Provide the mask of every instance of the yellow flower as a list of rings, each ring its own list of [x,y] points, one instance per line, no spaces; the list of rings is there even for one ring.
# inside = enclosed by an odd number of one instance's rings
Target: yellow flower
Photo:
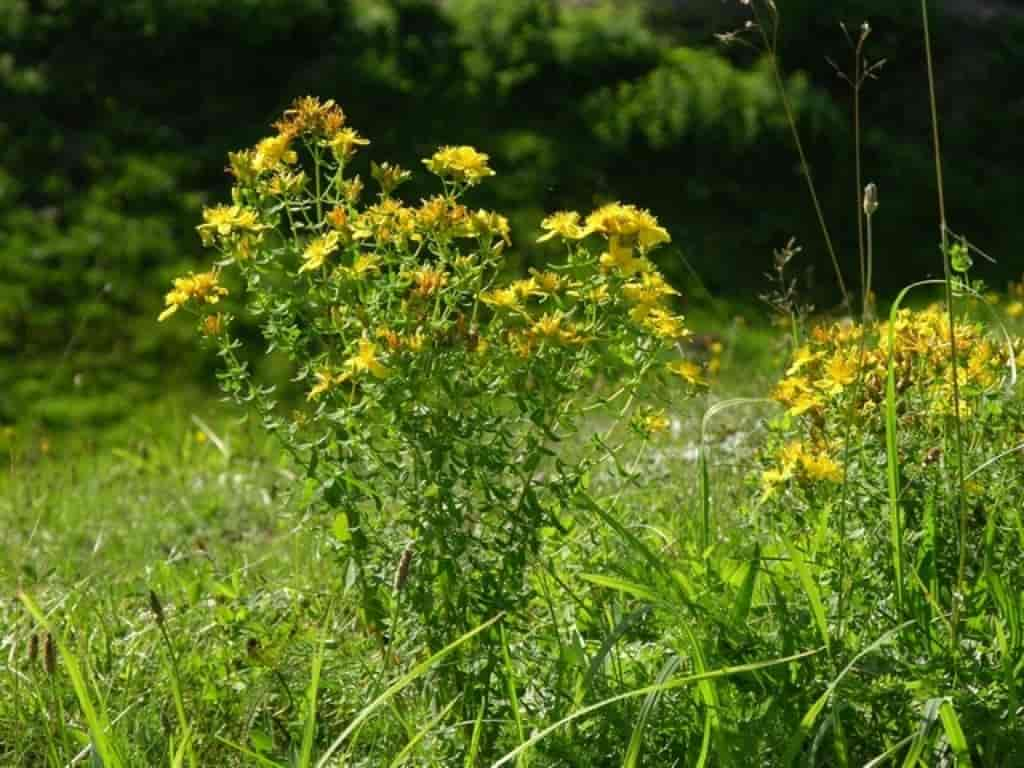
[[[268,227],[260,223],[258,213],[254,210],[237,205],[220,205],[204,209],[203,214],[204,223],[196,227],[201,237],[204,245],[209,246],[214,240],[215,235],[224,238],[236,233],[248,233],[257,234]]]
[[[672,341],[681,339],[690,335],[690,331],[683,324],[684,317],[674,315],[662,309],[652,309],[645,319],[644,324],[659,338]]]
[[[641,281],[632,281],[623,285],[622,290],[624,296],[631,301],[643,306],[653,307],[659,304],[663,298],[674,295],[679,295],[678,291],[671,287],[658,272],[646,272],[641,275]]]
[[[592,303],[600,305],[610,300],[608,285],[604,283],[602,283],[588,292],[587,297]]]
[[[658,225],[657,219],[649,211],[640,209],[632,205],[625,205],[617,202],[600,207],[588,216],[586,223],[589,230],[600,233],[608,237],[620,237],[639,244],[642,251],[646,251],[660,244],[670,242],[671,239],[666,229]]]
[[[331,228],[339,233],[339,242],[342,244],[349,244],[354,238],[354,234],[350,225],[350,217],[345,207],[337,206],[326,215],[325,220]]]
[[[402,346],[402,339],[396,331],[385,327],[376,329],[376,337],[385,341],[388,347],[392,352],[400,350]]]
[[[380,271],[380,257],[374,254],[368,253],[360,253],[355,258],[351,266],[342,268],[341,273],[346,277],[356,280],[361,280],[369,275]]]
[[[817,454],[803,453],[800,458],[801,467],[808,478],[812,480],[822,480],[834,483],[841,483],[843,479],[842,467],[834,460],[822,452]]]
[[[297,99],[290,108],[284,114],[284,119],[274,125],[281,134],[292,135],[304,133],[320,136],[333,136],[341,129],[345,122],[345,116],[341,108],[332,99],[322,103],[316,97],[308,96]]]
[[[587,227],[580,226],[580,214],[575,211],[563,211],[552,214],[541,221],[541,229],[545,230],[545,234],[537,239],[538,243],[545,242],[557,236],[567,239],[579,240],[591,233]]]
[[[521,279],[513,281],[509,286],[516,294],[521,299],[525,299],[537,292],[537,285],[533,277],[526,279]]]
[[[292,137],[286,134],[265,138],[256,144],[251,158],[252,168],[258,173],[271,170],[282,164],[294,164],[298,159],[295,151],[290,148]]]
[[[535,340],[533,336],[527,333],[521,332],[509,332],[508,339],[510,345],[514,353],[524,359],[528,359],[532,353],[534,348]]]
[[[772,394],[772,398],[784,404],[790,404],[802,395],[810,392],[811,388],[809,383],[806,378],[799,376],[794,376],[779,382]]]
[[[415,286],[413,290],[414,294],[422,298],[427,298],[439,290],[443,289],[447,285],[448,277],[444,271],[436,269],[432,267],[423,267],[413,273],[412,276]]]
[[[511,245],[510,232],[510,226],[507,218],[495,212],[483,210],[479,210],[474,213],[469,221],[472,233],[479,236],[497,237],[507,245]]]
[[[653,411],[643,416],[640,423],[641,429],[649,435],[659,434],[668,431],[671,425],[670,421],[663,410],[658,411]]]
[[[853,355],[848,355],[837,353],[826,363],[822,377],[817,386],[826,392],[832,395],[838,394],[843,388],[856,381],[858,370],[857,363]]]
[[[410,179],[412,175],[409,171],[404,169],[397,165],[386,162],[379,164],[371,162],[371,176],[377,181],[381,188],[382,193],[385,197],[390,195],[396,188]]]
[[[779,485],[788,480],[791,474],[782,469],[766,469],[761,476],[761,481],[762,491],[761,500],[764,501],[774,496]]]
[[[562,278],[556,273],[548,271],[541,272],[531,269],[532,279],[534,283],[535,291],[542,294],[553,294],[558,292],[562,286]]]
[[[518,293],[512,288],[500,288],[492,291],[481,293],[479,298],[485,303],[500,309],[514,310],[520,308],[520,298]]]
[[[324,264],[327,257],[338,249],[341,235],[336,231],[331,231],[312,240],[307,246],[302,255],[304,263],[299,269],[300,273],[321,268]]]
[[[798,373],[804,367],[820,359],[822,353],[813,351],[809,346],[805,345],[798,348],[794,354],[793,363],[786,372],[787,376],[792,376]]]
[[[572,324],[563,325],[564,316],[559,312],[545,314],[533,323],[530,332],[534,337],[557,343],[572,343],[580,341],[577,331]]]
[[[386,378],[389,373],[388,368],[383,365],[377,355],[377,345],[365,338],[359,341],[359,350],[357,354],[349,358],[345,363],[346,373],[342,374],[342,381],[362,373],[368,372],[378,379]]]
[[[406,339],[405,342],[409,350],[416,353],[420,352],[424,347],[426,340],[426,338],[422,330],[418,328],[415,332]]]
[[[292,172],[285,169],[282,169],[277,171],[270,180],[267,190],[273,195],[280,197],[290,197],[298,195],[306,185],[307,179],[304,171]]]
[[[352,178],[345,181],[341,184],[341,189],[344,199],[351,204],[358,202],[364,188],[363,182],[358,174]]]
[[[195,299],[200,302],[210,304],[218,303],[221,297],[228,295],[228,290],[219,285],[219,272],[215,270],[196,275],[191,273],[187,277],[176,278],[173,282],[173,289],[165,295],[165,308],[157,320],[161,322],[174,314],[191,299]]]
[[[223,332],[224,321],[223,317],[219,312],[211,315],[206,316],[203,321],[203,333],[208,336],[218,336]]]
[[[685,360],[667,364],[667,369],[681,378],[688,383],[694,386],[702,386],[707,383],[701,376],[701,369],[695,362]]]
[[[808,412],[820,410],[825,405],[820,397],[811,393],[805,393],[797,396],[793,401],[790,408],[788,409],[788,413],[798,416]]]
[[[791,473],[800,463],[805,454],[803,443],[798,440],[792,440],[780,448],[778,455],[780,464],[784,472]]]
[[[357,131],[350,127],[344,127],[335,134],[327,143],[337,159],[341,162],[347,162],[355,153],[357,146],[365,146],[370,144],[370,141],[359,135]]]
[[[478,183],[485,178],[496,174],[488,165],[489,155],[480,152],[470,146],[446,146],[441,148],[429,158],[422,160],[429,171],[442,178],[446,178],[473,185]]]
[[[968,381],[984,389],[992,386],[996,383],[996,376],[992,368],[996,360],[995,352],[990,342],[986,340],[980,342],[973,347],[968,359],[966,377]]]
[[[1012,301],[1005,309],[1007,315],[1013,319],[1017,319],[1024,315],[1024,302],[1020,301]]]
[[[611,251],[600,254],[599,261],[602,268],[606,271],[618,270],[627,277],[640,272],[644,272],[652,267],[645,258],[633,256],[631,249],[616,247],[616,243],[612,243]]]
[[[335,376],[329,369],[323,368],[315,373],[316,382],[307,395],[307,400],[313,400],[317,399],[323,394],[333,388],[336,384],[340,383],[339,377]]]

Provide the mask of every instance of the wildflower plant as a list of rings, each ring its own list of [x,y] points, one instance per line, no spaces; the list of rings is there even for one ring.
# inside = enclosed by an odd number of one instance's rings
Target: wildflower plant
[[[580,430],[583,413],[604,411],[625,426],[637,387],[653,373],[667,372],[673,349],[689,332],[669,303],[675,294],[648,256],[670,238],[651,213],[615,202],[588,215],[562,211],[543,220],[541,240],[563,243],[565,261],[516,279],[505,279],[504,254],[511,244],[508,220],[499,213],[470,207],[471,189],[494,174],[488,155],[466,146],[441,148],[422,163],[440,182],[440,193],[412,205],[395,194],[411,173],[387,162],[370,166],[379,191],[371,198],[352,168],[358,150],[370,143],[351,127],[337,104],[304,97],[285,113],[274,135],[230,156],[232,202],[207,209],[198,233],[217,254],[217,266],[204,276],[176,281],[161,320],[183,306],[198,313],[200,332],[216,346],[225,365],[219,379],[226,394],[255,409],[307,472],[321,504],[333,511],[333,528],[351,578],[362,588],[365,625],[381,628],[410,613],[420,620],[403,624],[434,648],[500,612],[516,610],[528,596],[525,570],[545,531],[562,529],[576,494],[585,492],[589,470],[616,450],[599,437],[571,455],[560,446]],[[286,355],[304,396],[294,409],[253,378],[251,358],[267,352]],[[217,313],[221,270],[238,273],[243,289],[232,308],[259,324],[262,345],[232,334],[231,316]]]
[[[898,652],[881,654],[875,681],[850,698],[857,700],[846,726],[870,730],[873,711],[897,712],[911,722],[925,699],[945,695],[952,675],[976,681],[973,695],[960,690],[954,703],[962,718],[980,732],[990,720],[1015,707],[1015,683],[993,671],[1018,653],[1020,588],[1022,463],[1024,407],[1016,387],[1022,344],[1004,333],[994,336],[983,323],[961,316],[952,337],[945,307],[936,304],[921,310],[895,308],[887,322],[841,322],[815,327],[792,355],[786,374],[772,395],[786,411],[772,423],[756,477],[761,525],[784,559],[799,551],[814,565],[816,619],[808,625],[840,658],[905,621],[921,630],[898,635]],[[963,462],[968,525],[961,526],[959,490],[953,469]],[[914,659],[914,686],[898,683],[909,659]],[[810,579],[802,559],[792,570],[793,579]],[[969,619],[959,633],[955,618],[958,612]],[[956,375],[960,408],[952,392]],[[962,427],[959,435],[952,429],[958,418]],[[959,365],[952,364],[954,342]]]

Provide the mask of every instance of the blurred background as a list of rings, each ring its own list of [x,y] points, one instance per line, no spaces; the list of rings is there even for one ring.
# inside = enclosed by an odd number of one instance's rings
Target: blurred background
[[[836,305],[835,281],[801,175],[770,69],[760,52],[741,45],[724,46],[715,36],[736,29],[747,17],[739,0],[665,0],[602,2],[539,0],[0,0],[0,425],[26,421],[54,430],[108,424],[148,401],[212,384],[214,361],[197,352],[190,323],[155,323],[172,276],[209,264],[195,231],[203,206],[227,198],[226,153],[266,136],[271,121],[298,95],[337,99],[354,125],[374,142],[362,159],[391,160],[413,169],[439,144],[470,143],[489,153],[499,175],[480,190],[473,202],[502,210],[513,222],[519,267],[547,257],[533,242],[543,212],[620,199],[650,208],[672,232],[673,246],[660,252],[659,263],[694,307],[710,297],[755,306],[775,250],[793,236],[805,247],[793,266],[804,290],[822,308]],[[866,19],[873,29],[864,53],[888,62],[863,93],[865,180],[879,184],[876,284],[883,297],[908,282],[941,272],[923,46],[917,2],[777,0],[781,13],[780,60],[848,283],[857,284],[854,155],[851,90],[832,65],[849,70],[854,57],[839,22],[855,32]],[[1021,271],[1022,229],[1013,226],[1024,135],[1024,10],[996,0],[932,0],[951,226],[999,260],[979,273],[997,288]],[[402,190],[413,201],[430,187],[412,185]]]

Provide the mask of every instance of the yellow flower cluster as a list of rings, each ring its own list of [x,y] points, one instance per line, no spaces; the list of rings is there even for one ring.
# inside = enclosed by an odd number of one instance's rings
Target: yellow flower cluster
[[[197,230],[205,247],[214,244],[216,237],[224,240],[239,235],[253,235],[257,236],[269,226],[261,223],[258,211],[238,205],[217,205],[203,211],[204,223],[197,226]]]
[[[932,444],[942,436],[946,417],[954,415],[953,368],[950,356],[952,345],[947,311],[938,305],[922,310],[901,309],[893,321],[864,326],[845,322],[814,328],[807,343],[794,352],[786,376],[777,384],[772,397],[787,408],[791,430],[819,447],[808,451],[801,442],[788,442],[760,477],[766,498],[798,472],[803,479],[838,481],[838,468],[820,446],[835,443],[841,425],[853,414],[859,439],[883,446],[888,366],[891,353],[901,413],[900,429],[923,436]],[[1006,378],[1011,350],[988,339],[982,326],[961,318],[956,325],[960,418],[972,415],[987,396],[994,394]]]
[[[544,232],[536,242],[545,242],[557,236],[565,240],[580,240],[592,234],[600,234],[608,240],[610,250],[601,257],[601,264],[608,270],[617,270],[629,275],[646,270],[646,265],[643,256],[652,249],[671,240],[669,234],[649,211],[631,205],[615,202],[595,209],[582,224],[580,214],[575,211],[563,211],[552,214],[542,221],[541,228]],[[641,257],[633,256],[633,247],[638,247]]]
[[[871,327],[862,347],[863,326],[841,323],[815,329],[808,344],[796,350],[786,376],[776,387],[773,397],[797,417],[804,414],[821,415],[834,403],[856,389],[858,396],[857,406],[865,413],[876,412],[884,400],[889,348],[889,333],[893,332],[894,365],[901,390],[915,390],[939,408],[952,387],[951,347],[948,314],[938,306],[919,311],[901,309],[891,329],[888,322]],[[959,320],[956,333],[960,383],[968,395],[977,395],[997,387],[1006,371],[1007,352],[986,339],[981,325]],[[859,377],[863,386],[854,387]]]
[[[469,146],[445,146],[436,151],[431,157],[422,161],[429,171],[442,178],[471,185],[477,184],[485,178],[495,175],[494,171],[489,167],[489,155],[478,151],[474,148]]]
[[[677,294],[648,257],[653,248],[671,241],[668,232],[649,211],[619,202],[602,205],[585,217],[575,211],[559,211],[543,219],[540,243],[557,237],[575,243],[590,237],[604,240],[602,249],[581,249],[559,270],[531,270],[528,276],[501,283],[503,249],[511,245],[509,220],[498,212],[468,207],[461,198],[466,189],[495,174],[488,155],[470,146],[443,146],[421,162],[444,181],[442,193],[410,204],[392,194],[412,174],[396,165],[371,162],[370,171],[382,191],[370,204],[361,203],[361,178],[344,175],[348,162],[370,141],[349,125],[339,105],[307,97],[295,101],[275,125],[276,133],[230,156],[230,170],[236,180],[231,204],[206,208],[198,231],[204,243],[232,256],[256,292],[305,291],[322,307],[330,335],[314,360],[305,359],[296,340],[311,330],[282,312],[267,331],[280,337],[312,379],[308,399],[317,400],[345,381],[382,379],[409,361],[402,355],[383,362],[387,355],[428,348],[436,352],[461,347],[480,365],[519,367],[517,358],[569,365],[584,344],[640,344],[652,358],[689,335],[683,317],[674,313],[669,303]],[[203,287],[201,275],[177,280],[161,320],[192,298],[215,302],[223,289]],[[700,369],[683,360],[672,371],[693,382],[699,381]],[[228,341],[218,320],[210,322],[203,331]],[[265,230],[276,234],[272,246],[262,247]],[[238,258],[256,251],[260,258]]]
[[[193,299],[201,303],[212,304],[218,303],[221,297],[228,295],[228,290],[219,285],[219,274],[216,270],[177,278],[173,282],[173,289],[165,295],[165,308],[158,318],[161,322],[174,314],[189,301]]]
[[[762,490],[762,498],[769,498],[775,494],[780,485],[793,478],[799,478],[814,482],[842,483],[843,477],[843,470],[841,465],[831,457],[823,446],[819,445],[810,448],[802,441],[794,440],[785,444],[776,454],[777,465],[764,471],[761,476]]]

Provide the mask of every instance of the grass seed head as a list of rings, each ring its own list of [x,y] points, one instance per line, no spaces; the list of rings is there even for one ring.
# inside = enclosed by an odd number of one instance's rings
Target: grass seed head
[[[43,667],[47,675],[52,676],[56,673],[56,648],[54,639],[51,633],[47,632],[45,636],[43,654]]]
[[[150,608],[155,617],[158,624],[163,625],[165,621],[165,614],[161,603],[154,590],[149,590],[149,598]]]
[[[409,543],[402,552],[395,574],[394,581],[394,591],[400,593],[403,589],[408,579],[413,556],[413,544]]]

